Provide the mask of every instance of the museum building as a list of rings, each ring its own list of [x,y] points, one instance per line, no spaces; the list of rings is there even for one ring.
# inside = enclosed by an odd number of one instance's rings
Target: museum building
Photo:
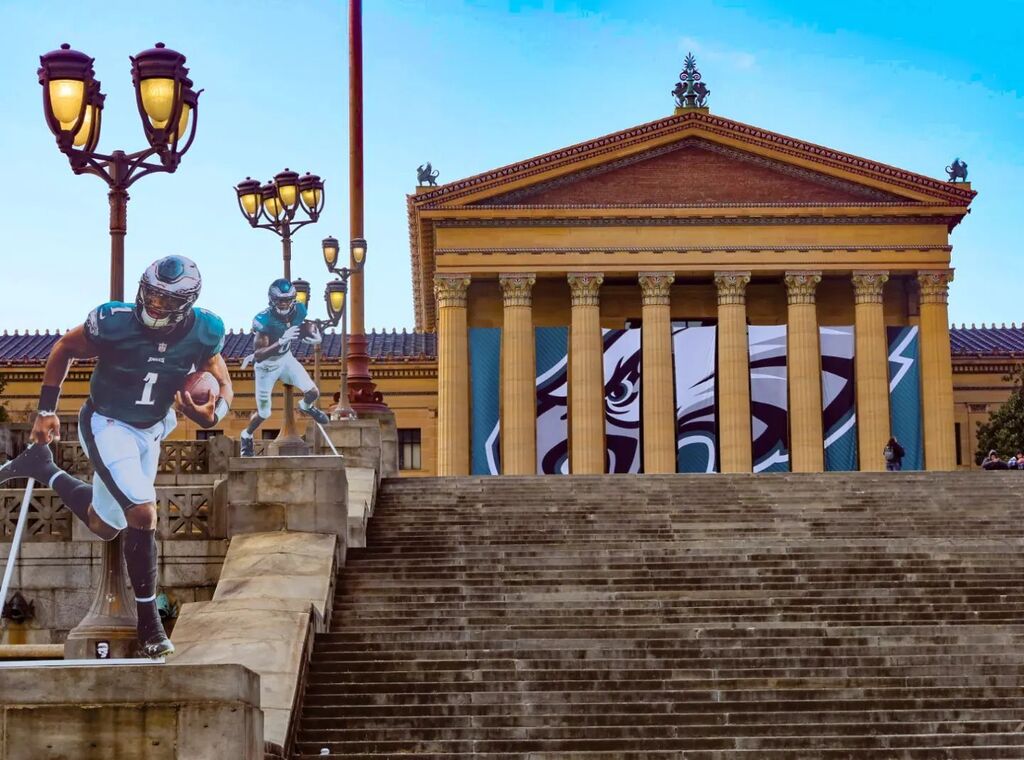
[[[950,234],[968,212],[975,194],[969,183],[934,179],[711,114],[692,70],[686,69],[673,115],[461,180],[419,187],[407,198],[416,332],[372,334],[369,348],[375,380],[396,415],[405,473],[439,475],[884,470],[883,446],[895,434],[907,451],[906,468],[946,470],[971,463],[975,428],[1010,391],[1006,379],[1024,351],[1024,329],[991,327],[949,331],[946,294],[952,277]],[[53,335],[5,335],[0,338],[0,373],[7,379],[5,401],[15,423],[26,425]],[[234,410],[220,431],[236,437],[254,406],[251,371],[236,366],[252,346],[249,334],[231,333],[225,351],[238,385]],[[326,339],[319,374],[325,395],[337,388],[340,337]],[[61,404],[73,412],[85,397],[89,366],[74,367]],[[199,432],[186,421],[176,435],[194,438]]]

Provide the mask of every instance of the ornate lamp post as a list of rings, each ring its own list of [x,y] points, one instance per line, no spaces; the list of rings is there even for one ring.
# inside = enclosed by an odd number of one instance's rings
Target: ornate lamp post
[[[95,77],[91,58],[64,43],[59,49],[40,56],[39,81],[43,89],[43,105],[46,122],[75,174],[92,174],[104,180],[109,187],[111,248],[110,295],[113,300],[124,300],[124,241],[129,186],[142,177],[157,172],[173,173],[194,140],[197,120],[199,95],[188,76],[185,56],[158,43],[155,47],[130,58],[138,111],[149,147],[130,154],[120,150],[107,154],[95,151],[100,137],[105,98]]]
[[[341,375],[339,401],[337,405],[332,411],[332,416],[337,419],[353,419],[358,415],[349,405],[348,360],[347,307],[348,282],[351,275],[360,273],[365,263],[367,248],[366,239],[357,238],[350,241],[350,255],[351,267],[338,267],[339,251],[339,241],[331,236],[322,240],[322,249],[325,264],[329,272],[336,274],[339,278],[328,283],[325,297],[332,322],[336,325],[340,323],[342,331],[341,352]]]
[[[188,76],[186,57],[161,43],[130,58],[137,108],[149,147],[129,154],[119,149],[108,154],[98,152],[105,98],[92,66],[94,59],[64,43],[60,48],[40,56],[39,82],[42,87],[44,119],[75,174],[89,174],[101,178],[109,187],[111,252],[109,297],[116,301],[124,301],[124,243],[129,186],[142,177],[159,172],[173,173],[195,138],[199,95]],[[121,538],[103,544],[103,574],[92,605],[84,620],[69,634],[65,650],[70,658],[95,657],[95,642],[107,641],[112,658],[135,655],[135,608],[125,586]]]
[[[252,228],[271,230],[281,238],[284,277],[291,281],[291,237],[294,232],[317,221],[322,210],[324,201],[324,184],[319,176],[308,173],[302,176],[286,168],[275,176],[272,182],[263,185],[248,177],[235,187],[240,210]],[[285,394],[284,424],[277,438],[270,449],[279,455],[299,455],[308,453],[308,448],[296,429],[292,387],[286,385]]]

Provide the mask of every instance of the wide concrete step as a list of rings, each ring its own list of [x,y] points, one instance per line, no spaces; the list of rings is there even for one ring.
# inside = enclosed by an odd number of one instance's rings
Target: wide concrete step
[[[973,747],[1018,747],[1018,753],[1024,754],[1024,735],[1012,733],[934,734],[843,736],[835,733],[798,736],[748,736],[726,737],[672,736],[649,735],[641,729],[618,737],[536,738],[512,738],[442,740],[394,739],[380,738],[367,741],[323,741],[322,745],[344,758],[356,753],[430,754],[452,752],[471,752],[479,754],[513,750],[520,753],[541,752],[553,753],[591,750],[610,751],[635,750],[639,741],[647,750],[759,750],[816,751],[820,749],[870,749],[881,751],[946,747],[952,744]],[[309,748],[311,755],[315,742],[308,745],[303,740],[299,746]]]
[[[318,635],[307,680],[298,750],[316,757],[323,746],[340,758],[669,758],[1024,758],[1024,478],[1016,473],[881,473],[871,474],[473,478],[383,482],[366,548],[350,551],[336,588],[331,632]]]

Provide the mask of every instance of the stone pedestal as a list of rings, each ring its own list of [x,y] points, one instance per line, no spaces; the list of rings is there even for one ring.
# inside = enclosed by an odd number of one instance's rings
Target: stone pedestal
[[[60,666],[41,668],[28,666],[4,669],[0,682],[0,760],[42,760],[48,758],[73,758],[80,760],[260,760],[264,757],[263,715],[260,709],[260,679],[254,672],[240,665],[190,665]]]
[[[344,542],[347,535],[347,485],[344,459],[333,456],[235,458],[230,459],[228,481],[228,535],[286,530],[319,533],[334,533]]]
[[[382,469],[382,427],[376,419],[361,418],[333,421],[324,426],[325,431],[331,442],[344,459],[346,467],[370,468],[379,474]],[[334,455],[329,446],[324,441],[318,453],[324,456]]]
[[[384,411],[361,411],[358,419],[367,420],[374,420],[379,424],[380,434],[381,459],[380,464],[379,477],[397,477],[399,473],[399,456],[397,426],[394,412],[389,409]]]

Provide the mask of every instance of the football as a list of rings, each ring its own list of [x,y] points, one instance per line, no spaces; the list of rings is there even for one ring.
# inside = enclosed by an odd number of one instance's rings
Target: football
[[[311,321],[305,321],[300,325],[299,338],[302,340],[309,338],[316,334],[316,324]]]
[[[204,371],[190,373],[185,379],[181,388],[182,395],[187,392],[191,395],[193,402],[200,406],[208,403],[211,398],[216,399],[219,395],[219,383],[210,372]]]

